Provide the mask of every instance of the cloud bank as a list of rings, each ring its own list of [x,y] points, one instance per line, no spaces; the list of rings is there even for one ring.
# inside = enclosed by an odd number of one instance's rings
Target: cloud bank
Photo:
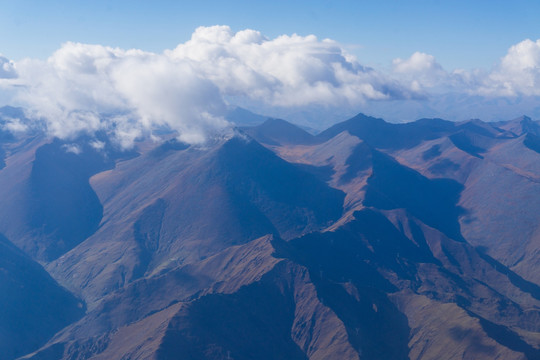
[[[457,69],[451,72],[445,71],[432,55],[416,52],[408,59],[394,59],[393,64],[395,73],[401,75],[401,80],[414,78],[415,84],[410,85],[414,88],[423,89],[436,87],[446,92],[450,90],[472,95],[476,95],[495,98],[500,97],[533,96],[540,96],[540,40],[534,41],[527,39],[511,47],[493,69],[487,70],[478,69],[471,71]]]
[[[62,138],[68,138],[84,132],[106,131],[113,135],[123,146],[129,147],[136,138],[151,132],[153,128],[166,126],[179,132],[181,140],[191,143],[203,142],[209,131],[218,130],[227,126],[221,115],[225,106],[217,88],[213,83],[203,77],[187,61],[176,61],[165,56],[134,50],[115,49],[98,45],[89,45],[67,42],[46,61],[24,60],[17,64],[17,71],[24,87],[18,91],[19,100],[31,111],[30,117],[42,120],[47,130],[51,135]]]
[[[6,59],[2,60],[5,68],[5,77],[18,77],[17,100],[30,110],[30,116],[41,121],[42,125],[53,137],[68,138],[83,132],[107,131],[115,137],[121,145],[128,147],[137,138],[150,133],[154,128],[167,127],[178,131],[180,140],[190,143],[201,143],[212,133],[221,131],[230,126],[223,118],[228,104],[226,99],[242,98],[272,106],[290,107],[305,106],[316,103],[330,106],[354,106],[369,100],[413,97],[414,92],[376,71],[362,66],[335,42],[330,40],[320,40],[313,36],[284,35],[270,40],[255,30],[245,30],[234,33],[228,26],[198,27],[189,41],[161,54],[68,42],[45,61],[26,59],[14,64]]]
[[[222,132],[231,126],[224,118],[228,105],[247,104],[255,111],[257,107],[302,110],[315,108],[363,110],[373,104],[384,104],[388,102],[429,102],[430,98],[449,92],[486,98],[526,96],[540,96],[540,41],[526,40],[511,47],[495,68],[487,71],[445,70],[431,54],[416,52],[406,59],[394,59],[391,72],[384,72],[364,66],[338,43],[328,39],[321,40],[314,36],[283,35],[270,40],[255,30],[232,31],[227,25],[197,28],[190,40],[160,54],[134,49],[130,50],[67,42],[46,60],[25,59],[16,63],[0,55],[0,89],[9,89],[18,103],[28,109],[29,116],[52,136],[67,138],[83,133],[108,132],[121,146],[130,147],[137,138],[148,135],[157,128],[166,127],[177,131],[181,140],[192,144],[204,142],[210,135]]]
[[[375,70],[362,66],[337,43],[329,39],[321,40],[314,36],[283,35],[271,40],[267,39],[259,32],[252,30],[246,30],[235,33],[227,26],[199,27],[188,42],[181,44],[174,50],[165,52],[171,59],[191,61],[203,75],[218,86],[222,94],[233,96],[244,96],[276,106],[302,106],[314,103],[319,103],[331,105],[357,104],[367,100],[382,100],[392,98],[407,98],[412,95],[409,90]]]

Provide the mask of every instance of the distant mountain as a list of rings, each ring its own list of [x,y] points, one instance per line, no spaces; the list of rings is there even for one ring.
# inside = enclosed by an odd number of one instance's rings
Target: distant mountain
[[[225,116],[226,120],[227,120],[233,123],[237,126],[254,126],[262,124],[268,117],[262,115],[256,114],[250,111],[240,107],[233,107],[232,109],[228,110]]]
[[[305,144],[310,144],[315,143],[316,139],[313,135],[302,129],[284,120],[278,119],[268,119],[263,123],[253,127],[244,127],[242,130],[256,140],[264,144],[269,145]]]
[[[255,125],[239,127],[234,136],[211,140],[202,146],[188,145],[166,136],[161,143],[139,142],[135,151],[121,151],[103,135],[60,141],[37,135],[20,135],[2,143],[7,164],[0,172],[0,231],[8,237],[0,264],[13,258],[37,274],[20,271],[0,271],[6,284],[24,284],[24,288],[11,286],[2,300],[29,324],[41,324],[33,309],[42,303],[30,300],[38,290],[52,293],[43,316],[59,315],[43,330],[37,325],[20,326],[12,316],[0,324],[15,330],[8,333],[11,339],[24,339],[31,327],[42,334],[39,341],[29,345],[20,340],[6,341],[10,359],[25,354],[24,359],[536,359],[540,358],[540,241],[540,141],[538,122],[525,117],[505,122],[485,123],[479,120],[452,122],[437,118],[396,125],[360,114],[315,136],[284,120],[267,119]]]
[[[438,137],[442,135],[451,133],[455,128],[455,123],[439,119],[423,119],[415,122],[402,124],[394,124],[388,123],[381,119],[371,117],[360,114],[351,119],[333,126],[319,134],[318,138],[322,140],[328,140],[342,132],[347,131],[352,135],[356,136],[363,140],[367,143],[377,148],[392,149],[397,148],[412,147],[425,140]]]
[[[495,123],[495,125],[502,129],[512,132],[515,136],[520,136],[524,134],[530,134],[540,136],[540,125],[538,122],[534,121],[529,117],[525,116],[522,116],[515,119],[508,121],[503,121]]]

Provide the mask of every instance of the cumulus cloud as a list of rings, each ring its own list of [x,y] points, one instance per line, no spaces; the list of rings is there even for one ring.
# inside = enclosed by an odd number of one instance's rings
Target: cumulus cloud
[[[436,60],[434,56],[432,55],[420,52],[415,52],[407,59],[397,58],[393,60],[393,70],[403,81],[407,81],[410,85],[411,89],[418,91],[422,91],[449,81],[450,74],[448,74]]]
[[[436,61],[434,56],[425,53],[419,52],[414,52],[409,59],[405,59],[397,58],[393,60],[394,70],[399,73],[414,74],[423,74],[427,72],[432,73],[437,73],[443,71],[441,66]]]
[[[45,61],[25,59],[17,63],[4,62],[15,70],[21,87],[17,90],[17,100],[31,111],[31,118],[39,119],[51,135],[66,139],[82,132],[108,131],[123,146],[130,146],[136,138],[151,133],[152,129],[165,126],[178,131],[180,139],[189,143],[202,143],[210,133],[226,129],[229,125],[223,118],[229,100],[236,99],[277,107],[328,106],[356,106],[368,100],[380,100],[415,97],[415,92],[379,72],[363,66],[333,40],[320,40],[314,36],[284,35],[270,40],[254,29],[233,32],[227,25],[197,28],[190,40],[160,54],[77,43],[66,43]]]
[[[15,134],[16,133],[20,133],[24,132],[28,130],[28,125],[24,123],[24,121],[19,118],[5,117],[2,118],[3,125],[2,123],[1,128]]]
[[[398,78],[412,89],[420,92],[428,90],[433,94],[435,92],[439,94],[452,92],[471,95],[479,95],[487,99],[497,97],[536,96],[540,96],[540,40],[534,41],[528,39],[510,47],[506,55],[491,69],[476,69],[468,71],[461,69],[457,69],[447,73],[432,55],[417,52],[407,59],[394,59],[393,64],[393,72]]]
[[[15,99],[27,109],[31,118],[53,136],[69,138],[81,133],[106,132],[122,146],[130,147],[138,137],[150,135],[155,128],[169,128],[177,131],[181,140],[190,143],[203,143],[209,135],[230,129],[230,125],[223,117],[228,105],[246,105],[252,109],[291,109],[299,113],[308,109],[362,109],[371,104],[389,100],[424,99],[449,91],[483,96],[540,95],[540,41],[526,40],[512,47],[497,67],[489,71],[444,70],[433,55],[415,51],[408,59],[394,59],[392,71],[386,73],[363,66],[338,43],[328,39],[321,40],[314,36],[284,35],[271,39],[254,30],[232,31],[227,25],[197,28],[190,40],[160,54],[147,52],[68,42],[46,60],[25,59],[14,63],[0,55],[0,90],[15,92]],[[19,130],[24,128],[14,121],[10,126]]]
[[[302,106],[315,103],[336,105],[345,104],[358,104],[366,100],[380,100],[398,97],[411,97],[410,91],[374,70],[362,66],[337,43],[331,40],[319,40],[316,36],[283,35],[273,39],[267,39],[259,32],[252,30],[245,30],[234,33],[228,26],[215,26],[213,27],[201,27],[196,30],[189,41],[166,53],[170,58],[192,61],[205,76],[217,85],[222,93],[231,96],[244,96],[276,106]]]
[[[218,90],[210,81],[199,76],[189,63],[175,60],[168,57],[136,50],[125,50],[93,45],[66,43],[46,61],[24,60],[17,64],[19,75],[26,85],[19,95],[19,100],[32,110],[31,117],[42,119],[48,131],[54,136],[65,138],[84,132],[106,131],[112,134],[122,146],[129,147],[136,138],[148,133],[155,127],[166,126],[179,132],[181,140],[191,143],[201,143],[210,131],[228,126],[221,116],[225,107]]]
[[[515,96],[519,95],[532,96],[540,96],[540,40],[534,41],[527,39],[511,47],[506,54],[501,60],[499,65],[487,76],[481,80],[477,92],[482,95],[493,96]]]

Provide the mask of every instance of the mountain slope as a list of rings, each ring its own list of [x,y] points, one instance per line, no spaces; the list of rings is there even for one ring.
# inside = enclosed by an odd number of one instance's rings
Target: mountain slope
[[[56,283],[45,271],[40,265],[34,262],[8,241],[4,236],[0,234],[0,352],[5,359],[12,359],[25,354],[38,348],[57,332],[65,326],[81,317],[84,313],[84,305]]]
[[[424,119],[410,124],[393,124],[360,115],[313,137],[282,121],[270,121],[227,138],[214,139],[201,146],[190,146],[164,136],[163,143],[140,142],[137,157],[110,157],[107,166],[92,167],[93,159],[105,159],[111,148],[97,156],[89,149],[75,155],[65,145],[85,146],[91,142],[48,144],[39,139],[8,146],[6,167],[0,171],[0,183],[6,184],[6,203],[15,205],[13,213],[2,210],[9,218],[29,210],[23,196],[36,198],[30,187],[33,168],[40,164],[43,149],[64,150],[44,170],[58,172],[72,169],[71,174],[94,193],[102,209],[98,224],[44,266],[56,279],[89,304],[85,316],[62,329],[28,359],[174,359],[179,357],[198,359],[326,359],[330,358],[351,359],[536,359],[540,357],[540,284],[537,275],[539,213],[536,187],[540,182],[539,152],[535,151],[535,122],[523,119],[516,123],[490,124],[475,120],[453,123],[438,119]],[[31,238],[22,221],[12,223],[0,217],[0,228],[27,236],[17,239],[23,249],[37,257],[36,246],[50,247],[46,237]],[[68,197],[73,189],[62,185],[55,194]],[[75,186],[74,199],[85,189]],[[55,222],[39,220],[42,226]]]
[[[104,206],[104,220],[96,233],[61,258],[46,267],[62,284],[75,291],[88,301],[90,306],[104,295],[142,276],[156,274],[179,265],[201,260],[231,246],[241,244],[267,234],[273,234],[288,238],[326,226],[341,216],[344,194],[338,190],[333,189],[311,174],[279,158],[253,140],[236,137],[204,149],[191,148],[182,150],[172,150],[158,159],[150,152],[137,158],[119,163],[115,169],[97,175],[90,181]]]

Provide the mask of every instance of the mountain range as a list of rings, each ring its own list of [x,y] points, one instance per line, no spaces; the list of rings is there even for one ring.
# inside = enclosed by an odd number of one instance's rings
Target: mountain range
[[[140,139],[132,150],[121,149],[102,132],[73,139],[51,139],[38,131],[19,133],[0,131],[0,353],[5,359],[314,359],[540,359],[540,123],[527,117],[502,122],[426,120],[397,124],[360,114],[314,135],[282,119],[266,119],[239,110],[233,115],[240,120],[232,135],[211,138],[203,145],[184,144],[168,133],[159,141]],[[14,116],[15,108],[3,108],[0,114]]]

